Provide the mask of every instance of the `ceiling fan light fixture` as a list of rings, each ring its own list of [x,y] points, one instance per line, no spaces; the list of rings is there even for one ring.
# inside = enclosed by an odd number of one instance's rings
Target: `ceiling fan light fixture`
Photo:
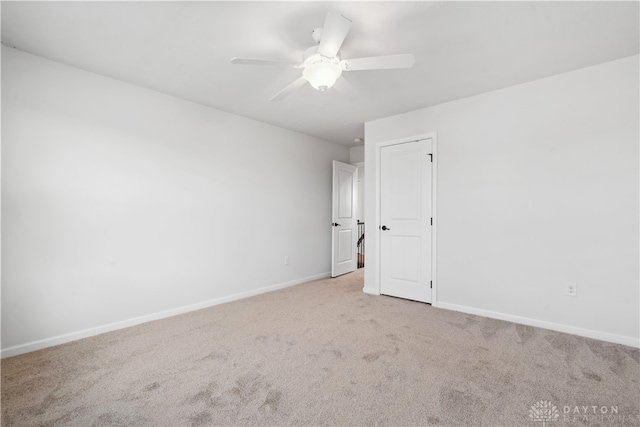
[[[318,90],[323,91],[333,86],[338,78],[341,76],[342,70],[339,64],[331,61],[319,60],[319,61],[307,63],[304,68],[303,73],[303,77],[309,82],[311,86]]]

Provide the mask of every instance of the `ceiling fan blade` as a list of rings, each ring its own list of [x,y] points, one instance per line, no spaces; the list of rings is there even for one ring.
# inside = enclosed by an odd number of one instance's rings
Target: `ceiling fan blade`
[[[351,21],[340,14],[334,13],[328,13],[326,17],[320,38],[320,43],[318,48],[318,52],[325,57],[332,57],[336,56],[339,50],[342,45],[351,25]]]
[[[409,68],[413,67],[415,60],[413,54],[401,54],[395,55],[370,57],[342,60],[341,65],[345,71],[371,70],[382,69],[390,69]]]
[[[355,88],[342,76],[337,79],[333,87],[343,96],[350,100],[357,98],[359,94]]]
[[[269,60],[238,58],[237,58],[238,57],[231,59],[231,63],[235,64],[246,65],[260,65],[273,66],[300,68],[300,63],[295,62],[291,61]]]
[[[300,77],[287,86],[271,98],[270,101],[279,101],[283,99],[291,93],[305,85],[307,81],[304,77]]]

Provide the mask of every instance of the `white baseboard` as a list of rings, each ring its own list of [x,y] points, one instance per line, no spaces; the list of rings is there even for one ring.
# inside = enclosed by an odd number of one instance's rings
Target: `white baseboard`
[[[368,294],[375,295],[380,295],[380,294],[376,289],[372,288],[363,287],[363,292]]]
[[[0,350],[1,358],[14,356],[46,348],[89,337],[116,330],[137,325],[148,322],[178,315],[245,298],[281,289],[316,280],[322,279],[330,277],[330,272],[327,272],[310,276],[253,290],[227,296],[159,312],[133,318],[83,330],[34,341]]]
[[[443,302],[438,302],[433,306],[441,308],[501,320],[509,321],[515,323],[542,328],[604,341],[635,347],[640,347],[640,339],[632,337],[615,334],[572,326],[529,318],[496,312],[465,306]]]

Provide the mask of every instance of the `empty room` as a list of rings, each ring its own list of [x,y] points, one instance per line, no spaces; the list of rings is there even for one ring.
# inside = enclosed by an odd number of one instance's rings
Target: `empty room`
[[[636,1],[355,1],[1,1],[1,422],[3,426],[316,426],[640,426],[640,2]]]

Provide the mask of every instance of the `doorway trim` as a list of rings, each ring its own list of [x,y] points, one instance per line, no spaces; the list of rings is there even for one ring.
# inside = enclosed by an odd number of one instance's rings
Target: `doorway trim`
[[[432,289],[432,300],[431,304],[434,308],[438,306],[437,292],[437,185],[437,164],[438,160],[437,149],[437,132],[432,132],[423,134],[380,142],[375,145],[375,167],[376,171],[375,192],[375,223],[376,231],[381,223],[381,151],[383,147],[418,141],[428,139],[432,139],[432,191],[431,195],[433,223],[431,237]],[[381,245],[380,232],[374,233],[376,266],[375,291],[379,296],[381,292]]]

